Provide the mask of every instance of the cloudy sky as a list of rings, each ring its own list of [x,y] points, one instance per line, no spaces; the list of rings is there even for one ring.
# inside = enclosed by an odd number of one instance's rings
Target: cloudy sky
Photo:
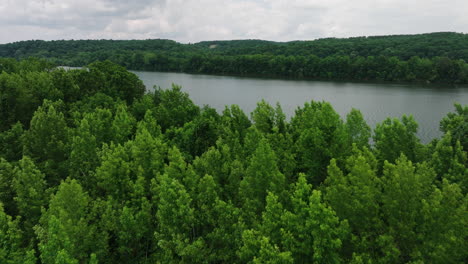
[[[32,39],[133,39],[166,38],[185,43],[206,40],[237,39],[261,39],[281,41],[313,39],[327,37],[340,37],[397,34],[408,34],[441,31],[451,31],[468,33],[468,0],[240,0],[0,0],[0,43]]]

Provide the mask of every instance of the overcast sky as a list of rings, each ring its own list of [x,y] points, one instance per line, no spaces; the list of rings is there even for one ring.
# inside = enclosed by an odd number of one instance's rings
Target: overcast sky
[[[468,0],[0,0],[0,43],[34,39],[54,40],[59,39],[133,39],[166,38],[185,43],[206,40],[245,39],[261,39],[281,41],[298,40],[307,40],[326,37],[341,37],[398,34],[409,34],[442,31],[468,32]]]

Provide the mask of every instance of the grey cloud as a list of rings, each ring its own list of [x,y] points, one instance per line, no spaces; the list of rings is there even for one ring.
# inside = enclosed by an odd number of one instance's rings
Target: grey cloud
[[[215,39],[236,39],[255,38],[284,41],[299,39],[312,39],[324,37],[344,37],[362,35],[406,34],[439,31],[447,31],[468,32],[468,19],[463,10],[468,10],[468,2],[464,0],[357,0],[353,1],[345,0],[137,0],[133,1],[119,0],[0,0],[0,43],[30,39],[108,38],[123,39],[168,38],[183,42],[192,42]]]
[[[112,0],[83,0],[79,1],[71,0],[64,0],[34,1],[21,0],[17,1],[8,1],[1,11],[4,15],[0,16],[0,22],[3,25],[28,26],[34,26],[42,28],[53,28],[57,29],[62,28],[66,29],[73,28],[84,31],[95,30],[103,30],[114,20],[139,19],[149,17],[141,12],[149,6],[163,6],[166,1],[160,0],[144,0],[134,1]]]

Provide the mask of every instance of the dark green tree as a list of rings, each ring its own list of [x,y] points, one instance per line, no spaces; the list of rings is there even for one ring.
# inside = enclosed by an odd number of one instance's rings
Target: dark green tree
[[[322,195],[320,191],[312,190],[312,186],[308,184],[305,175],[301,173],[293,190],[291,197],[291,202],[292,208],[284,213],[281,219],[285,227],[281,230],[283,247],[292,253],[295,263],[310,263],[311,261],[315,263],[338,263],[342,261],[339,252],[343,244],[343,240],[349,235],[349,228],[346,221],[341,221],[336,215],[332,208],[328,207],[322,200]]]
[[[68,143],[68,128],[63,114],[59,109],[63,102],[53,102],[45,100],[43,104],[35,113],[31,121],[30,129],[24,135],[24,153],[32,158],[36,162],[38,166],[47,176],[47,183],[51,186],[57,185],[66,175],[66,166],[68,155],[66,147]]]
[[[160,177],[160,188],[159,199],[157,207],[156,218],[158,223],[158,227],[155,234],[160,250],[160,254],[158,259],[164,262],[192,263],[197,262],[203,262],[205,255],[205,245],[203,240],[194,236],[194,229],[196,225],[196,221],[194,209],[192,205],[192,199],[182,184],[176,179],[171,178],[165,174]]]
[[[295,141],[294,152],[297,158],[298,162],[296,167],[297,171],[305,173],[311,183],[319,185],[325,179],[327,167],[331,159],[335,158],[340,161],[346,156],[348,152],[347,139],[345,127],[339,115],[337,114],[329,103],[320,102],[305,103],[304,108],[296,109],[296,115],[291,119],[291,124]]]
[[[446,133],[450,131],[452,135],[452,144],[455,145],[456,141],[460,141],[464,151],[468,151],[468,106],[463,106],[460,104],[455,104],[455,113],[448,113],[446,117],[441,120],[440,125],[442,132]]]
[[[398,261],[406,262],[413,259],[420,255],[420,250],[418,246],[420,243],[420,234],[418,230],[422,223],[421,209],[423,205],[423,201],[427,200],[432,190],[432,183],[435,178],[435,174],[433,170],[425,164],[418,164],[416,166],[403,155],[397,159],[395,165],[385,161],[382,180],[383,193],[382,191],[382,217],[387,222],[388,228],[387,234],[394,238],[394,247],[399,248],[400,254]]]
[[[9,161],[16,161],[21,159],[23,150],[23,143],[22,139],[24,132],[23,125],[18,122],[12,126],[9,130],[0,133],[0,156]]]
[[[250,226],[257,224],[260,218],[261,212],[265,209],[267,192],[271,192],[280,195],[285,189],[286,185],[284,175],[279,170],[276,163],[276,156],[265,138],[260,142],[255,152],[252,156],[249,166],[246,168],[245,175],[240,184],[239,194],[242,198],[243,204],[242,210],[247,224]]]
[[[36,229],[36,233],[39,239],[38,247],[39,247],[41,259],[43,263],[87,263],[92,259],[91,254],[100,251],[102,246],[99,235],[94,228],[88,217],[90,198],[77,181],[69,179],[61,183],[56,194],[52,196],[48,209],[42,214],[40,224]]]
[[[348,139],[350,144],[355,143],[359,147],[369,147],[369,141],[371,134],[371,130],[365,121],[362,114],[359,110],[353,108],[348,114],[346,118],[345,128],[348,135]]]
[[[464,194],[466,194],[468,186],[468,170],[467,165],[468,163],[467,152],[463,151],[463,150],[459,141],[456,142],[455,146],[452,145],[452,140],[451,132],[447,132],[443,137],[437,144],[433,153],[430,163],[436,172],[439,179],[446,179],[453,183],[458,183]]]
[[[48,198],[46,192],[46,187],[45,175],[40,171],[29,157],[25,156],[22,160],[20,160],[18,165],[15,169],[12,183],[12,187],[15,193],[14,201],[15,200],[19,215],[22,219],[22,228],[25,232],[24,241],[26,244],[34,240],[33,231],[33,227],[38,223],[41,216],[41,209],[47,205]]]
[[[14,170],[14,166],[4,159],[0,157],[0,203],[2,203],[2,208],[7,214],[12,215],[17,215],[17,209],[16,204],[14,200],[15,192],[13,188]]]
[[[17,264],[21,263],[28,264],[34,264],[37,262],[34,254],[34,250],[29,250],[25,249],[22,245],[22,235],[23,235],[19,226],[19,219],[13,220],[12,217],[5,213],[3,207],[2,203],[0,201],[0,262],[7,264]]]
[[[388,118],[381,123],[377,124],[374,133],[375,150],[377,159],[383,164],[384,160],[392,163],[403,154],[411,161],[418,161],[422,148],[416,135],[417,131],[418,125],[412,116],[408,117],[404,115],[401,120]]]

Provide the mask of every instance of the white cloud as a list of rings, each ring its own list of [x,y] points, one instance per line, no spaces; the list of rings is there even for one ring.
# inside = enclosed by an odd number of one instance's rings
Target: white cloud
[[[117,0],[0,0],[0,43],[31,39],[71,39],[104,38],[127,39],[167,38],[183,42],[195,42],[203,40],[255,38],[282,41],[301,39],[312,39],[324,37],[341,37],[369,35],[404,34],[443,31],[468,32],[468,19],[464,12],[468,7],[468,0],[357,0],[353,1],[345,0],[137,0],[133,1]]]

